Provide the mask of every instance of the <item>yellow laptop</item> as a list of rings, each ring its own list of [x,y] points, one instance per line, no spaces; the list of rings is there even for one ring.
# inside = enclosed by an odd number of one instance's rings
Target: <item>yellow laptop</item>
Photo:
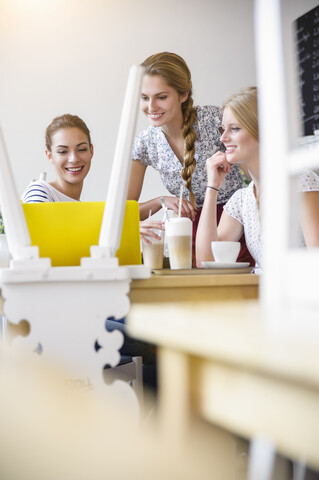
[[[51,257],[52,266],[79,266],[81,257],[90,257],[90,245],[98,245],[100,231],[104,210],[105,202],[58,202],[54,203],[22,204],[31,239],[31,244],[39,247],[40,257]],[[137,265],[141,264],[139,221],[139,210],[137,201],[127,201],[124,216],[120,247],[116,255],[119,259],[119,265]]]

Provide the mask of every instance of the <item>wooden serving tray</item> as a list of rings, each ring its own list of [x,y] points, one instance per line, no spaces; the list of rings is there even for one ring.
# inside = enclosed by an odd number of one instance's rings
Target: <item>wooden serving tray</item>
[[[182,269],[178,269],[174,270],[166,268],[162,269],[156,269],[152,270],[153,274],[166,276],[164,275],[205,275],[228,274],[243,274],[251,273],[254,267],[250,267],[240,268],[236,268],[210,269],[202,268]]]

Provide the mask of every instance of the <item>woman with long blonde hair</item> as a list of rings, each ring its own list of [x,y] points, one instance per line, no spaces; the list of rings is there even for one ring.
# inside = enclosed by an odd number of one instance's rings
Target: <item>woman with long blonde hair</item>
[[[220,128],[221,138],[226,152],[220,151],[207,159],[207,178],[206,193],[201,218],[199,223],[196,244],[196,258],[197,266],[202,267],[202,261],[213,260],[211,241],[237,241],[245,233],[248,249],[259,266],[262,264],[261,232],[259,220],[260,179],[259,168],[259,149],[257,99],[257,89],[252,86],[233,95],[223,106],[223,113],[222,124]],[[252,179],[248,187],[236,191],[226,204],[218,225],[216,214],[216,206],[217,196],[228,173],[239,163],[248,172]]]
[[[258,267],[263,268],[262,227],[262,217],[260,207],[261,190],[260,177],[257,87],[248,87],[233,95],[224,103],[222,124],[220,128],[221,138],[225,148],[225,152],[219,151],[207,160],[207,180],[205,200],[199,224],[196,245],[196,254],[197,266],[201,267],[203,261],[213,260],[211,241],[238,241],[244,232],[248,249]],[[308,204],[311,200],[315,200],[318,206],[319,178],[313,171],[305,170],[298,175],[299,182],[298,191],[302,193],[305,202],[303,218],[299,219],[300,225],[300,246],[312,246],[318,242],[318,216]],[[216,216],[216,205],[218,193],[222,187],[226,175],[238,164],[247,171],[252,179],[248,187],[236,191],[226,204],[218,224]]]
[[[149,56],[142,64],[145,70],[142,86],[141,99],[141,108],[149,120],[150,127],[136,136],[133,148],[131,174],[128,195],[128,199],[139,200],[143,185],[146,170],[149,165],[159,172],[162,182],[171,195],[163,197],[167,207],[177,213],[179,205],[179,198],[181,186],[183,186],[181,215],[190,218],[193,222],[193,239],[195,240],[197,225],[204,199],[207,181],[206,166],[206,159],[212,155],[221,148],[218,129],[221,121],[221,109],[216,106],[194,106],[192,94],[192,86],[191,73],[184,59],[175,53],[163,52]],[[218,216],[221,212],[223,205],[237,189],[243,187],[243,181],[239,167],[235,166],[227,175],[224,183],[218,195],[217,204]],[[151,210],[153,214],[161,209],[161,203],[160,196],[139,204],[141,221],[147,218]]]

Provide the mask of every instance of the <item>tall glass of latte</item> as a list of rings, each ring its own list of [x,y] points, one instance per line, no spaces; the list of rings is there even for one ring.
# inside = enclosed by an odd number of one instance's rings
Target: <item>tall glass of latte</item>
[[[165,222],[165,231],[167,242],[169,255],[170,267],[172,269],[190,269],[192,266],[192,222],[189,218],[183,217],[176,218],[170,218],[170,220]]]
[[[154,230],[156,234],[162,238],[159,240],[152,237],[148,237],[148,239],[151,243],[147,244],[147,243],[143,241],[142,244],[143,260],[143,264],[153,269],[162,269],[163,267],[164,238],[164,231],[158,230]]]

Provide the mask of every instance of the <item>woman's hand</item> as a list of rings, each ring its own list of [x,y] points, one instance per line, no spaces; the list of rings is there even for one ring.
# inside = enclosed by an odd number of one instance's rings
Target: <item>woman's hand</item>
[[[232,167],[227,161],[225,153],[219,151],[211,157],[206,160],[207,175],[208,181],[208,185],[217,189],[219,189],[221,185],[225,178],[226,174],[230,172]]]
[[[156,220],[152,220],[148,219],[147,220],[141,221],[140,224],[140,237],[143,242],[147,244],[151,244],[151,241],[147,238],[150,237],[154,238],[160,241],[161,237],[155,233],[154,229],[159,230],[165,230],[165,226],[164,222]]]
[[[185,198],[182,199],[181,210],[181,216],[189,218],[193,221],[195,220],[196,215],[196,211],[190,201]],[[165,196],[164,199],[167,209],[173,210],[174,212],[178,214],[179,206],[179,197],[175,197]]]

